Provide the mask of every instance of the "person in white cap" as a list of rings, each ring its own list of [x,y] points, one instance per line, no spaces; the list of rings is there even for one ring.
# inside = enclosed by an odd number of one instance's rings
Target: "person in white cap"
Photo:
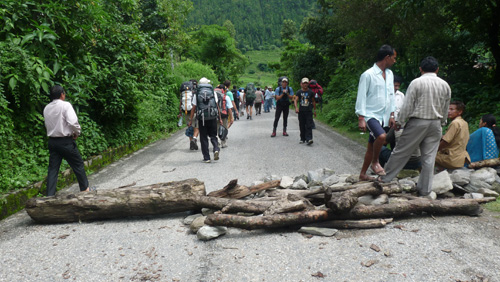
[[[286,131],[287,125],[287,120],[289,112],[289,107],[293,98],[293,89],[288,86],[288,80],[285,76],[281,82],[281,86],[275,89],[276,109],[275,118],[273,126],[273,131],[271,137],[276,137],[276,129],[282,112],[283,114],[283,136],[289,136]]]
[[[316,104],[314,94],[309,88],[309,79],[305,77],[301,81],[301,89],[295,93],[294,100],[295,112],[298,113],[299,126],[300,130],[300,144],[307,143],[307,146],[313,144],[313,135],[312,131],[313,125],[313,113],[316,117]],[[297,105],[299,101],[299,108]]]

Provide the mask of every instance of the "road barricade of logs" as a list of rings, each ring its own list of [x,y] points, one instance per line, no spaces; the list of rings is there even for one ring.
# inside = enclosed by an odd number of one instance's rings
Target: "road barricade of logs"
[[[450,198],[439,200],[431,200],[414,196],[414,194],[403,190],[397,182],[383,184],[375,182],[360,182],[340,187],[329,187],[325,185],[304,190],[280,189],[280,180],[273,180],[249,187],[237,184],[237,180],[233,180],[223,189],[206,194],[204,183],[196,179],[187,180],[170,182],[138,187],[126,187],[73,194],[60,193],[55,196],[29,199],[25,209],[33,220],[39,223],[58,223],[99,220],[138,216],[157,215],[196,210],[206,208],[216,211],[205,219],[205,225],[235,227],[249,230],[274,228],[303,225],[336,228],[380,228],[398,218],[425,213],[435,215],[459,215],[478,216],[482,211],[480,204],[495,200],[494,196],[481,199],[472,199]],[[366,205],[358,203],[360,197],[369,195],[378,196],[383,194],[397,200],[378,205]]]

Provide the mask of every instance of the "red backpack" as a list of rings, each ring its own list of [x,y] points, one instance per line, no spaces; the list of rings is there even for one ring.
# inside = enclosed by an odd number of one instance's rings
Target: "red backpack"
[[[323,93],[323,88],[318,84],[316,80],[312,80],[309,82],[309,86],[310,90],[314,93],[314,96],[316,103],[321,102]]]

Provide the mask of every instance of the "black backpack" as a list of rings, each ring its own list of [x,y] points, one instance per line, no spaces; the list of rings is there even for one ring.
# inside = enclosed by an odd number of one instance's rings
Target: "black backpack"
[[[210,120],[214,120],[218,118],[218,106],[215,99],[215,93],[212,85],[208,84],[198,84],[197,87],[197,114],[200,121]]]

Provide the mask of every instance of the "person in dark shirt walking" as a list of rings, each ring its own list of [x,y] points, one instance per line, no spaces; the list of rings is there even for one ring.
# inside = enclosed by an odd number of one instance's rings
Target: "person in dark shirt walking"
[[[296,92],[294,101],[295,111],[298,115],[299,124],[300,132],[300,144],[306,143],[310,146],[313,142],[313,136],[312,132],[313,126],[313,113],[316,117],[316,104],[313,92],[309,88],[309,79],[305,77],[301,81],[301,89]]]

